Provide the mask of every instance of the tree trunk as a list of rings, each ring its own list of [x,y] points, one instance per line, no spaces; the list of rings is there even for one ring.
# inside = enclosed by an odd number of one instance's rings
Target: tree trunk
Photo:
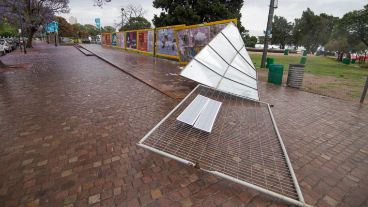
[[[6,65],[5,65],[0,59],[0,68],[6,68],[8,66]]]
[[[26,46],[28,48],[33,48],[32,44],[33,40],[33,37],[36,31],[32,29],[31,29],[28,34],[29,34],[28,37],[27,43]]]

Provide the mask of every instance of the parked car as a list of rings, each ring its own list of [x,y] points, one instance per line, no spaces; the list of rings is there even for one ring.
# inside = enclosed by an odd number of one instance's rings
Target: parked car
[[[6,40],[11,47],[13,52],[13,50],[16,50],[17,46],[15,42],[14,40],[13,42],[13,40],[9,38],[9,39]]]
[[[6,54],[5,50],[3,45],[0,44],[0,56],[2,56]]]
[[[5,51],[7,52],[11,52],[12,50],[12,48],[5,39],[1,39],[0,42],[1,45],[3,46]]]

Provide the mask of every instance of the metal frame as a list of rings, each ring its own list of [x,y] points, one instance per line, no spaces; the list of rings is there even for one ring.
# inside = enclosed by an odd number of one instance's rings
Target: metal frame
[[[285,147],[278,129],[273,115],[269,104],[265,102],[259,101],[238,95],[222,91],[220,91],[226,93],[245,99],[255,102],[266,104],[272,121],[272,124],[274,128],[284,156],[297,194],[299,200],[294,199],[286,196],[266,189],[250,183],[238,179],[217,171],[213,171],[200,168],[199,169],[217,176],[239,184],[245,186],[263,193],[275,198],[282,200],[290,204],[298,206],[310,206],[305,203],[303,196],[293,169]],[[159,127],[189,98],[199,87],[203,87],[215,90],[217,89],[211,87],[199,84],[172,110],[153,128],[136,144],[141,147],[161,155],[175,160],[187,165],[194,167],[198,167],[195,163],[181,158],[163,151],[159,150],[147,145],[142,143]]]
[[[218,88],[223,79],[226,79],[235,83],[249,88],[257,91],[258,95],[258,100],[256,101],[260,100],[260,95],[258,89],[258,72],[255,67],[255,66],[250,63],[249,62],[240,52],[243,48],[247,51],[245,47],[245,43],[243,42],[242,48],[238,49],[237,49],[227,36],[223,33],[223,30],[225,30],[231,24],[236,27],[236,26],[233,22],[229,22],[229,23],[224,29],[217,34],[215,36],[206,46],[207,48],[207,46],[213,51],[228,65],[224,74],[220,74],[202,62],[196,58],[198,56],[192,58],[189,62],[188,65],[192,62],[197,62],[205,67],[212,72],[220,76],[221,78],[217,85],[215,89],[216,90],[220,91]],[[214,49],[210,44],[210,43],[214,41],[218,36],[223,36],[231,46],[236,52],[236,54],[233,58],[231,62],[227,62],[219,52]],[[256,88],[244,84],[231,78],[225,76],[229,68],[234,68],[234,69],[251,78],[256,81]],[[231,65],[236,56],[237,55],[241,55],[240,56],[248,65],[248,66],[252,68],[256,74],[256,77],[254,78],[248,74],[238,68],[235,67]],[[240,95],[233,94],[226,91],[222,91],[223,92],[238,96]],[[244,97],[242,98],[250,99],[252,99],[248,97]],[[201,84],[203,83],[198,83]]]

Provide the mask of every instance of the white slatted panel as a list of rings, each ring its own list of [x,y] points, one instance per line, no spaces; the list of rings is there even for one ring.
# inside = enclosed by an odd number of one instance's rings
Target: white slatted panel
[[[226,26],[214,39],[197,54],[181,73],[181,75],[188,78],[211,87],[213,87],[223,91],[243,96],[252,99],[259,100],[257,84],[257,76],[255,68],[246,50],[241,36],[236,26],[231,23]]]

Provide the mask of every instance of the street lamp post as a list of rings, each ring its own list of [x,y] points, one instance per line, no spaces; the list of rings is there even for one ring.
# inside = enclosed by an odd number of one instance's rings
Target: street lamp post
[[[272,28],[272,22],[274,13],[275,5],[275,0],[270,0],[270,5],[268,18],[266,31],[265,33],[264,46],[263,51],[261,64],[261,68],[265,68],[265,64],[266,60],[268,47],[269,35],[271,34]]]
[[[20,30],[20,36],[22,36],[23,47],[24,49],[24,54],[27,54],[26,47],[23,34],[23,30],[22,17],[20,13],[20,10],[18,10],[18,12],[20,24],[21,29]],[[21,45],[20,43],[20,47],[21,49]]]

